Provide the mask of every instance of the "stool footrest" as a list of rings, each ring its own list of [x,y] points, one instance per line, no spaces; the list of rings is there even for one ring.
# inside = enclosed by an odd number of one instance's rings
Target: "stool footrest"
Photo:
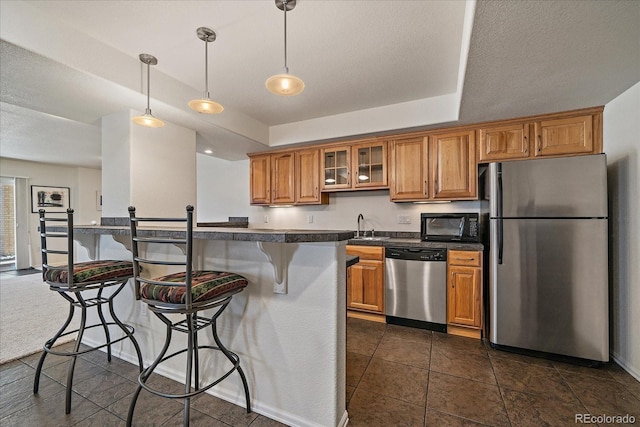
[[[193,329],[196,331],[203,329],[212,325],[213,323],[212,319],[200,316],[194,316],[195,324]],[[189,331],[187,321],[186,319],[179,322],[177,322],[172,325],[172,329],[181,332],[188,333]]]
[[[228,350],[226,351],[233,357],[234,361],[232,368],[228,370],[225,374],[203,387],[199,387],[194,391],[189,393],[175,394],[165,393],[154,389],[147,385],[146,382],[148,378],[157,365],[148,367],[141,372],[138,377],[138,382],[140,386],[150,393],[166,398],[177,399],[184,399],[198,395],[210,389],[225,379],[239,368],[240,361],[237,354]],[[185,348],[162,358],[158,363],[159,364],[169,359],[179,355],[189,350]],[[219,347],[204,345],[196,347],[198,350],[203,349],[210,349],[219,351],[223,351]]]
[[[84,306],[89,307],[97,306],[98,305],[107,304],[109,301],[109,299],[99,296],[98,297],[92,298],[84,299]],[[82,307],[83,304],[77,301],[72,303],[74,306],[78,307]]]
[[[66,352],[56,351],[52,350],[53,342],[47,341],[42,349],[46,352],[58,356],[76,356],[94,351],[116,343],[131,337],[135,330],[133,326],[124,323],[122,324],[128,331],[128,333],[122,337],[107,342],[101,345],[94,347],[89,347],[81,351],[76,352],[72,351]],[[79,328],[59,335],[58,338],[79,332]],[[84,330],[86,330],[97,327],[103,327],[103,324],[94,324],[96,325],[85,326]],[[104,326],[119,326],[116,322],[106,322]]]

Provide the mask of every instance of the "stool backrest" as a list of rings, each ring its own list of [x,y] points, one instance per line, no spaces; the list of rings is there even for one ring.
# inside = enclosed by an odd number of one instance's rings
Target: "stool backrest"
[[[185,304],[187,308],[191,308],[192,302],[191,286],[192,282],[193,218],[193,206],[188,205],[186,209],[186,217],[178,218],[136,217],[136,208],[132,206],[128,207],[129,212],[131,232],[134,275],[134,282],[136,299],[140,299],[140,283],[146,283],[164,286],[185,286]],[[185,273],[185,282],[168,282],[155,280],[141,276],[142,269],[145,264],[150,265],[183,266]],[[186,245],[184,260],[172,261],[166,260],[160,252],[146,251],[144,256],[140,256],[139,243],[147,243],[178,245]],[[154,231],[137,228],[144,225],[157,226],[167,223],[186,223],[185,236],[173,237],[153,236]],[[182,232],[172,232],[159,234],[166,234],[183,233]],[[159,255],[154,257],[155,252]]]
[[[67,209],[66,214],[56,213],[51,212],[47,213],[45,209],[39,209],[39,227],[41,246],[42,264],[43,280],[45,279],[47,270],[67,270],[67,278],[69,286],[73,285],[74,251],[73,228],[73,221],[74,209]],[[48,264],[49,260],[48,254],[59,254],[67,256],[67,262],[65,266],[53,266]],[[47,244],[49,239],[66,239],[66,250],[58,249],[50,249]],[[67,231],[57,232],[47,231],[47,224],[52,222],[59,223],[66,223]]]

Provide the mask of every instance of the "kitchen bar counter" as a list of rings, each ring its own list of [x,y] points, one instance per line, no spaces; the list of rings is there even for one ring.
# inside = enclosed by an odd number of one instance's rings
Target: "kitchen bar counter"
[[[335,242],[348,240],[353,237],[353,232],[346,230],[312,230],[278,229],[233,228],[221,227],[194,227],[193,234],[194,239],[211,240],[266,242],[289,243],[322,242]],[[73,232],[77,235],[111,235],[130,236],[130,228],[127,226],[76,225]],[[139,227],[140,236],[149,236],[184,237],[184,229],[172,227],[153,228],[149,227]],[[48,229],[52,231],[60,231],[66,228],[49,226]]]
[[[254,411],[287,425],[341,427],[348,423],[348,415],[345,410],[346,392],[346,274],[347,270],[346,243],[354,234],[350,231],[268,230],[199,227],[194,229],[194,268],[234,272],[247,278],[249,284],[244,291],[234,296],[228,308],[218,320],[218,332],[222,341],[239,356],[248,381]],[[131,260],[129,226],[74,226],[74,238],[80,244],[76,251],[77,262],[99,259]],[[145,364],[149,364],[158,353],[164,339],[165,329],[162,322],[143,308],[144,304],[135,300],[131,282],[115,300],[114,308],[121,320],[134,326]],[[231,376],[207,392],[240,406],[244,405],[244,393],[237,375]],[[229,369],[228,362],[218,352],[201,356],[203,383],[220,376]],[[158,373],[178,381],[184,381],[184,360],[177,358],[167,362]],[[181,245],[159,246],[148,244],[142,250],[171,260],[182,253]],[[126,339],[112,349],[115,355],[129,361],[135,361],[135,351]],[[160,236],[184,236],[184,228],[140,228],[144,233]],[[85,332],[83,340],[88,344],[95,344],[104,340],[104,333],[96,329]],[[211,336],[203,333],[199,338],[200,345],[216,345]],[[170,272],[160,266],[147,274],[158,276]],[[173,336],[177,346],[185,343],[184,333]],[[61,231],[66,227],[47,227],[52,231]]]

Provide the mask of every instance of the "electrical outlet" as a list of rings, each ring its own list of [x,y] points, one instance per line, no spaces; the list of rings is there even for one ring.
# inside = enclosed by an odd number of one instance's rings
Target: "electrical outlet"
[[[408,215],[398,215],[397,218],[397,223],[400,224],[411,224],[411,217]]]
[[[308,215],[307,217],[307,221],[309,224],[313,223],[313,215]]]
[[[269,222],[269,218],[268,215],[265,214],[263,217],[263,221],[264,223],[268,223]]]
[[[148,317],[148,308],[147,304],[143,303],[139,305],[141,306],[140,312],[141,316],[146,317]]]

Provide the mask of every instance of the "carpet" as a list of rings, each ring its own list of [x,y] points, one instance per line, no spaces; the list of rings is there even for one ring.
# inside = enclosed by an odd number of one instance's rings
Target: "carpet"
[[[47,284],[42,281],[42,277],[40,273],[11,277],[3,276],[0,280],[0,364],[37,352],[41,351],[45,342],[53,336],[64,322],[68,314],[69,303],[56,293],[50,290]],[[67,342],[76,338],[74,333],[59,339],[56,344]],[[75,317],[70,326],[78,324],[79,314],[77,309]]]

